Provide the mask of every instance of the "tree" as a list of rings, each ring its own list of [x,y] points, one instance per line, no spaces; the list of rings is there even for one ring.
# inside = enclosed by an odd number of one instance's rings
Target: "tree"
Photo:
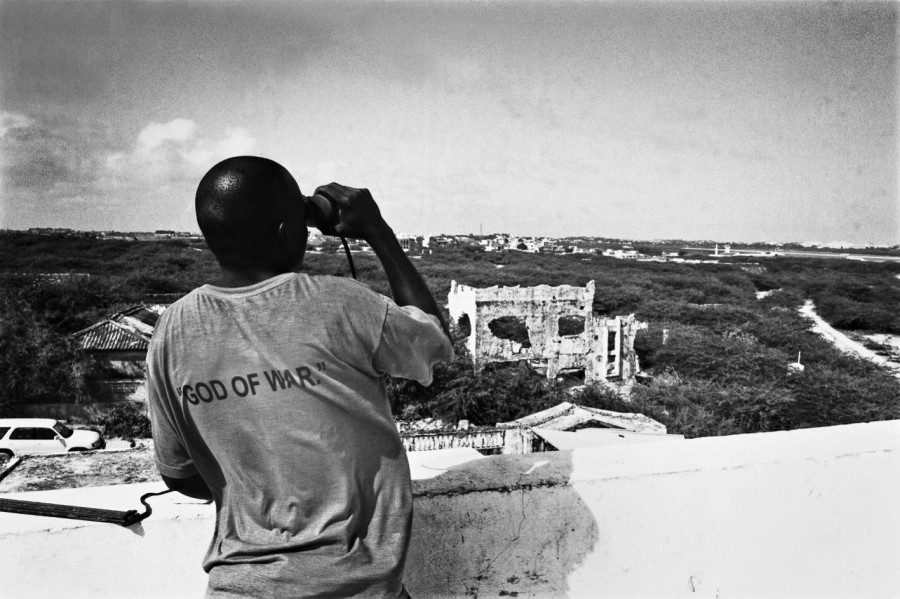
[[[82,401],[86,396],[86,376],[89,369],[89,363],[69,337],[53,333],[50,328],[40,322],[25,302],[0,291],[0,410],[12,403],[29,402]]]

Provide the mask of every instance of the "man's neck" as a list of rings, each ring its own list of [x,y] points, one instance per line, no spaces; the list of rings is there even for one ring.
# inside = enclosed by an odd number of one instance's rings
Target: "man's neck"
[[[218,286],[228,288],[244,287],[253,285],[287,272],[293,271],[278,271],[267,269],[259,269],[237,270],[221,267],[221,278],[214,283]]]

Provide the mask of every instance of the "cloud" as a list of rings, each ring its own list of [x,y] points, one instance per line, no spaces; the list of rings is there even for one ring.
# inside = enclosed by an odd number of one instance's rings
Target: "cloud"
[[[58,114],[30,114],[0,111],[0,221],[5,226],[17,228],[32,226],[70,226],[90,228],[90,207],[102,206],[103,214],[110,214],[115,203],[101,193],[105,155],[103,148],[108,147],[110,138],[108,123]]]
[[[0,111],[0,218],[5,226],[18,227],[41,225],[96,229],[119,228],[123,229],[193,227],[192,198],[201,175],[218,161],[229,156],[252,152],[257,142],[246,128],[226,127],[217,135],[204,134],[197,122],[184,118],[146,124],[132,139],[128,151],[111,153],[109,148],[116,143],[117,131],[104,122],[57,114],[38,115]]]
[[[70,188],[91,181],[96,170],[95,156],[96,148],[104,134],[103,129],[83,122],[49,117],[38,117],[12,112],[0,112],[0,178],[4,192],[8,194],[17,190],[26,193],[36,192],[43,198],[62,187]]]
[[[226,157],[252,152],[257,142],[246,128],[240,127],[226,127],[224,136],[217,138],[202,137],[198,124],[191,120],[179,118],[165,123],[150,123],[141,130],[131,151],[126,153],[115,153],[108,156],[106,164],[113,174],[137,179],[174,180],[188,177],[192,179]]]
[[[152,123],[146,126],[138,135],[138,148],[146,150],[151,150],[159,147],[167,142],[187,142],[196,138],[197,134],[197,126],[195,122],[187,119],[176,119],[167,123]]]
[[[18,130],[26,129],[33,125],[34,120],[22,114],[18,113],[4,111],[0,111],[0,139],[5,138],[8,133]]]

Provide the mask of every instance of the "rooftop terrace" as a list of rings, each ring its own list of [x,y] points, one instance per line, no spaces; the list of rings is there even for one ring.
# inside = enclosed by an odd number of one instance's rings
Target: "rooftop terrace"
[[[897,597],[900,588],[900,420],[797,431],[696,439],[683,442],[616,446],[514,456],[495,456],[456,466],[431,479],[415,481],[415,523],[405,582],[414,597],[427,597]],[[3,595],[13,597],[202,597],[206,579],[199,562],[212,534],[213,507],[175,494],[150,499],[155,511],[149,519],[131,527],[0,513],[0,561],[3,565]],[[119,509],[140,509],[139,495],[164,488],[160,482],[129,485],[9,494],[5,497]]]

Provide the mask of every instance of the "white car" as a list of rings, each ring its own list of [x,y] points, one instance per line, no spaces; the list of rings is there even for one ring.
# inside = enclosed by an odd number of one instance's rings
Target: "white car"
[[[13,456],[23,454],[42,454],[103,449],[106,444],[101,434],[93,430],[72,429],[56,420],[48,418],[0,418],[0,464]]]

